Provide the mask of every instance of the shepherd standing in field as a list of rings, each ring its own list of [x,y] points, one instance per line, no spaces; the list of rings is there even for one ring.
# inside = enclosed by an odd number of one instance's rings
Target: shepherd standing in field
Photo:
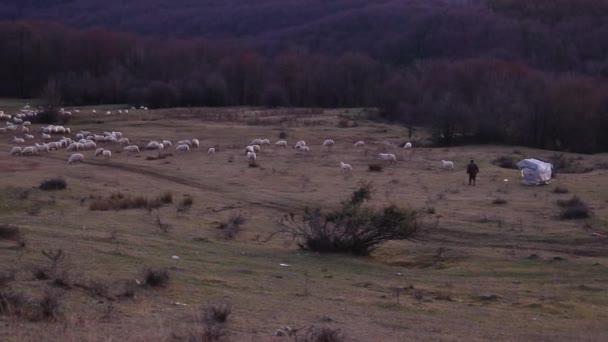
[[[467,167],[467,173],[469,176],[469,185],[475,185],[476,183],[476,177],[479,172],[479,168],[478,167],[474,162],[472,159]]]

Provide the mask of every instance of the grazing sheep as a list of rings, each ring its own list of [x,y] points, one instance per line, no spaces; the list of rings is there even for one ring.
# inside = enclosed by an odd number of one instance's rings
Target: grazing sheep
[[[32,140],[35,138],[34,136],[29,134],[26,134],[24,135],[25,139]]]
[[[24,121],[22,124],[22,126],[31,126],[31,122],[29,121]]]
[[[36,144],[36,150],[39,152],[49,152],[49,146],[45,144],[39,145],[40,144]]]
[[[351,173],[352,171],[352,166],[349,164],[343,163],[345,162],[340,162],[340,167],[342,171],[342,172],[347,173]]]
[[[22,154],[22,150],[21,147],[17,146],[16,146],[11,149],[10,154],[14,156],[16,155],[20,155]]]
[[[21,138],[13,137],[12,142],[15,143],[24,143],[25,141],[25,139]]]
[[[253,145],[250,147],[253,147],[253,152],[259,152],[261,149],[262,148],[258,145]]]
[[[335,144],[334,140],[330,139],[328,139],[324,141],[322,145],[325,146],[331,147],[332,146]]]
[[[102,155],[104,159],[111,159],[111,155],[112,155],[110,150],[103,150]]]
[[[302,147],[306,146],[306,142],[304,141],[299,141],[294,145],[294,149],[302,149]]]
[[[365,144],[365,142],[363,141],[357,141],[354,145],[354,147],[358,147],[366,145]]]
[[[287,147],[288,145],[287,141],[283,140],[280,140],[275,143],[276,146]]]
[[[198,139],[192,139],[191,141],[193,149],[194,148],[198,148],[200,145],[200,143]]]
[[[449,168],[454,169],[454,163],[451,161],[441,160],[441,166],[444,170],[445,169]]]
[[[111,115],[111,111],[106,111],[106,115]]]
[[[245,150],[244,148],[245,155],[247,155],[247,153],[251,152],[255,152],[254,149],[254,147],[252,146],[246,146]]]
[[[79,153],[77,153],[71,155],[68,160],[68,164],[80,163],[84,161],[84,155]]]
[[[95,142],[91,141],[84,143],[83,149],[86,150],[93,150],[97,148],[97,146]]]
[[[129,145],[130,143],[129,139],[125,137],[124,138],[120,138],[118,141],[119,144],[124,145]]]
[[[68,151],[69,152],[78,150],[78,143],[74,143],[76,142],[72,143],[67,147],[66,151]]]
[[[216,152],[215,148],[212,147],[208,149],[208,154],[215,154]]]
[[[146,149],[151,150],[160,150],[162,145],[157,141],[151,141],[147,144]]]
[[[177,142],[177,145],[188,145],[190,147],[192,146],[192,142],[189,140],[182,140]]]
[[[28,146],[22,149],[21,155],[26,156],[33,156],[37,154],[37,151],[35,147],[33,146]]]
[[[396,163],[397,161],[396,156],[393,154],[389,154],[379,153],[378,156],[381,159],[385,161],[388,161],[392,163]]]
[[[29,128],[26,126],[22,126],[21,132],[24,133],[29,133]]]
[[[163,140],[162,143],[165,147],[172,147],[172,144],[170,140]]]
[[[262,143],[262,139],[257,138],[253,140],[250,144],[251,145],[261,145]]]
[[[262,139],[260,144],[263,145],[270,145],[270,143],[271,143],[269,139]]]
[[[257,157],[256,153],[252,152],[247,152],[247,156],[246,154],[247,159],[251,162],[252,161],[256,161]]]
[[[140,152],[139,147],[136,145],[130,145],[122,149],[126,151],[128,152],[137,153],[139,153]]]
[[[407,142],[404,146],[403,148],[406,149],[410,149],[412,148],[412,144],[411,142]]]
[[[187,144],[177,145],[176,150],[178,152],[189,152],[190,150],[190,146],[186,145]]]
[[[308,146],[304,145],[296,145],[295,148],[296,150],[303,151],[308,151],[306,152],[310,151],[310,148]]]
[[[52,138],[51,135],[44,133],[41,135],[42,139],[47,140]]]
[[[104,150],[103,148],[98,148],[95,152],[94,156],[97,157],[102,155]]]

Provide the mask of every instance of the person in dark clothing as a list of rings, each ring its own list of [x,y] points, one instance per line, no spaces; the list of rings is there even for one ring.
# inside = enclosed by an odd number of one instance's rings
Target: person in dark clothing
[[[476,177],[479,172],[479,168],[478,167],[474,162],[472,159],[467,167],[467,173],[469,176],[469,185],[475,185],[476,181]]]

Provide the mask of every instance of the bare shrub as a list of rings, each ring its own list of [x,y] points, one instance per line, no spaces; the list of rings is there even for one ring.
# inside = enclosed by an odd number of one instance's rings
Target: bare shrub
[[[208,305],[203,308],[204,320],[208,323],[217,323],[222,324],[227,322],[228,318],[232,312],[232,305],[228,303],[220,303],[218,304],[212,304]]]
[[[144,277],[144,285],[151,287],[156,287],[165,288],[169,285],[170,277],[169,273],[166,269],[162,269],[156,270],[150,269],[145,272]]]
[[[98,198],[91,202],[89,209],[95,211],[123,210],[144,208],[149,210],[158,208],[162,206],[168,198],[164,194],[156,198],[151,199],[141,196],[137,196],[133,197],[129,195],[125,195],[120,192],[116,192],[111,194],[108,198]]]
[[[249,161],[248,166],[251,168],[257,168],[261,166],[255,161]]]
[[[27,307],[29,303],[28,299],[24,295],[20,293],[15,292],[12,290],[0,290],[0,315],[9,316],[14,316],[21,317],[25,315],[27,311]]]
[[[57,291],[47,289],[39,301],[37,306],[38,310],[33,316],[32,319],[36,320],[55,321],[60,317],[61,313],[61,294]]]
[[[382,172],[383,170],[383,165],[377,163],[373,163],[368,165],[368,170],[371,172]]]
[[[500,156],[492,161],[493,164],[499,167],[509,169],[518,169],[516,160],[514,157],[510,156]]]
[[[495,198],[492,202],[492,204],[497,205],[503,205],[508,203],[508,201],[502,198]]]
[[[239,214],[233,214],[227,221],[219,223],[217,227],[221,232],[220,233],[223,238],[229,240],[234,239],[239,234],[242,229],[241,225],[245,223],[247,219],[243,215]]]
[[[567,200],[558,200],[557,203],[561,208],[560,219],[564,220],[571,219],[580,219],[587,218],[591,216],[591,211],[587,204],[580,199],[576,195]]]
[[[165,192],[159,197],[162,203],[169,204],[173,202],[173,196],[171,192]]]
[[[0,288],[7,286],[10,282],[15,280],[16,272],[16,270],[12,269],[14,270],[4,271],[0,271]]]
[[[55,190],[62,190],[66,189],[67,185],[67,184],[65,180],[61,178],[51,178],[53,179],[44,180],[38,187],[42,190],[48,191]]]
[[[58,249],[56,250],[42,250],[42,254],[46,257],[49,263],[49,268],[51,277],[55,277],[58,273],[58,271],[63,265],[66,255],[62,249]]]
[[[279,139],[286,139],[288,135],[287,134],[286,132],[280,132],[279,135]]]
[[[333,329],[329,327],[323,327],[319,328],[314,326],[311,326],[304,337],[303,341],[308,342],[341,342],[346,340],[343,332],[339,329]]]
[[[2,240],[17,241],[15,242],[21,241],[22,237],[21,233],[19,228],[15,226],[4,224],[0,226],[0,240]]]
[[[192,207],[194,201],[192,196],[190,195],[185,195],[183,199],[181,201],[179,205],[178,210],[181,209],[180,211],[185,211]]]
[[[557,194],[565,194],[569,193],[569,190],[567,188],[558,186],[554,188],[553,192]]]
[[[381,244],[391,240],[400,240],[414,238],[418,233],[417,216],[416,211],[397,207],[393,205],[378,209],[364,207],[363,204],[371,198],[372,188],[370,183],[363,183],[351,196],[348,200],[344,201],[340,209],[334,211],[324,212],[319,208],[313,209],[306,208],[301,218],[297,219],[294,213],[285,216],[280,222],[281,228],[275,233],[285,233],[298,240],[300,248],[323,253],[351,253],[355,255],[367,255]]]
[[[188,332],[188,334],[185,340],[191,342],[222,342],[227,341],[230,333],[224,326],[215,324],[213,325],[205,325],[202,327],[194,329]]]

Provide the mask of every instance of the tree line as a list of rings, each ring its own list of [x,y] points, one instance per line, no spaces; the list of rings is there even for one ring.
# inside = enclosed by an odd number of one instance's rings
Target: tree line
[[[75,30],[56,24],[23,21],[0,23],[0,96],[27,98],[58,94],[63,105],[76,106],[88,104],[125,103],[152,107],[193,106],[230,106],[234,105],[316,107],[379,107],[384,118],[410,126],[427,126],[433,129],[436,143],[445,145],[468,142],[506,143],[583,152],[608,151],[608,136],[604,133],[608,127],[608,85],[604,76],[582,72],[561,73],[541,69],[521,60],[486,56],[478,57],[417,59],[405,65],[392,64],[362,52],[347,52],[340,54],[324,54],[297,47],[274,53],[263,53],[247,45],[197,39],[180,40],[143,37],[133,34],[111,32],[103,29]]]

